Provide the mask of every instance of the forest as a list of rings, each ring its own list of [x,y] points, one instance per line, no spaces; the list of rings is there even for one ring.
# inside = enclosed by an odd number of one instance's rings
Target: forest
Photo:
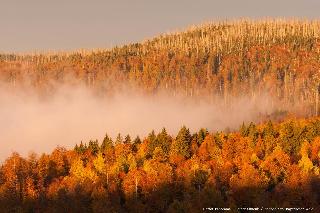
[[[304,208],[316,212],[320,211],[320,122],[319,115],[320,72],[320,21],[284,19],[272,19],[258,20],[242,19],[233,21],[210,22],[190,27],[183,31],[166,33],[144,41],[106,49],[88,51],[33,53],[28,54],[0,53],[0,107],[13,97],[6,94],[22,94],[26,97],[36,95],[40,102],[53,99],[60,89],[69,90],[80,87],[90,91],[101,100],[115,96],[119,93],[149,97],[157,104],[157,97],[166,97],[182,101],[180,107],[186,107],[189,100],[199,105],[204,102],[210,106],[232,109],[234,113],[249,115],[252,109],[245,104],[251,102],[255,107],[262,105],[269,109],[265,112],[257,112],[251,122],[243,120],[237,127],[215,129],[210,126],[199,126],[196,131],[182,123],[177,133],[165,128],[142,135],[122,133],[112,137],[107,130],[102,140],[56,141],[60,145],[49,152],[24,154],[13,152],[0,163],[0,212],[209,212],[209,208],[230,208],[231,212],[244,212],[246,207]],[[158,112],[154,112],[144,123],[150,127]],[[10,139],[5,138],[6,132],[1,132],[0,143],[10,143]],[[219,111],[224,118],[228,119],[228,111]],[[11,126],[4,115],[3,126]],[[74,143],[74,148],[63,147],[67,143]],[[213,120],[217,126],[224,121]],[[194,113],[192,118],[205,115]],[[31,122],[22,123],[27,126],[32,126]],[[102,101],[97,103],[103,109]],[[28,108],[27,102],[21,102]],[[81,107],[75,105],[74,110]]]
[[[59,85],[64,84],[73,85],[84,84],[100,95],[106,96],[111,95],[116,91],[134,88],[144,94],[152,95],[160,92],[170,96],[205,100],[212,103],[219,103],[227,106],[233,103],[234,97],[245,96],[253,100],[263,94],[267,94],[274,98],[271,104],[284,111],[289,110],[297,114],[305,116],[317,116],[319,112],[319,104],[320,34],[320,21],[271,19],[261,20],[244,20],[207,23],[189,28],[184,31],[164,34],[140,43],[134,43],[106,50],[82,51],[63,53],[0,54],[0,78],[8,88],[37,88],[40,94],[45,96],[54,92]]]
[[[289,118],[284,121],[277,123],[269,121],[263,124],[243,124],[238,131],[228,133],[222,132],[209,133],[205,128],[192,134],[187,127],[183,126],[176,136],[169,135],[164,127],[159,133],[153,131],[144,138],[118,135],[114,140],[106,134],[103,141],[94,140],[78,143],[71,151],[58,146],[52,153],[38,155],[34,153],[22,158],[18,153],[13,153],[2,165],[0,171],[0,203],[3,211],[12,212],[203,212],[203,208],[229,207],[234,212],[242,212],[239,208],[251,207],[308,208],[316,212],[319,210],[320,188],[319,167],[320,163],[320,118],[300,119]]]

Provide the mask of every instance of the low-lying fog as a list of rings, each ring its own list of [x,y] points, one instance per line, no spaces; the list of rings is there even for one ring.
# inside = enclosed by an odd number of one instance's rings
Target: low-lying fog
[[[86,142],[91,139],[97,139],[101,142],[106,132],[114,138],[119,131],[122,135],[130,134],[133,139],[136,135],[144,137],[153,130],[158,131],[165,127],[170,134],[176,134],[182,125],[186,125],[192,131],[196,131],[200,128],[205,127],[212,131],[223,130],[228,127],[237,129],[243,121],[250,121],[255,119],[259,113],[263,113],[270,109],[270,101],[266,96],[258,98],[253,102],[246,98],[239,98],[235,103],[225,107],[220,103],[214,104],[206,102],[179,100],[172,97],[168,98],[163,95],[149,97],[138,95],[133,92],[117,94],[112,98],[102,98],[94,95],[84,87],[68,87],[64,86],[51,97],[43,100],[30,91],[16,91],[0,88],[0,161],[10,155],[12,151],[16,151],[25,156],[31,151],[39,153],[52,151],[57,145],[71,148],[82,140]]]

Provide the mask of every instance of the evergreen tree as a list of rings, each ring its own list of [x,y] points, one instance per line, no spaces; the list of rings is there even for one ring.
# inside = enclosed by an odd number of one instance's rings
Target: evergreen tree
[[[172,150],[171,150],[173,153],[181,155],[185,157],[185,158],[189,158],[191,154],[190,148],[191,142],[191,137],[189,129],[184,126],[180,129],[180,130],[175,140],[172,145]]]
[[[166,129],[164,127],[161,132],[157,135],[155,146],[156,147],[160,147],[163,151],[165,154],[169,154],[171,144],[172,140],[170,136],[167,133]]]
[[[208,130],[203,128],[201,128],[196,136],[197,138],[197,144],[200,146],[203,141],[208,134]]]
[[[163,128],[161,132],[156,136],[155,135],[153,130],[151,134],[150,132],[148,139],[149,139],[148,149],[148,153],[151,154],[153,153],[156,147],[160,147],[163,151],[165,154],[169,154],[170,147],[171,143],[171,138],[167,133],[165,128]]]
[[[156,138],[156,136],[154,131],[153,129],[151,133],[149,133],[148,138],[147,138],[150,143],[152,143]]]
[[[99,152],[100,148],[99,145],[98,140],[90,140],[89,143],[88,149],[91,150],[92,154],[95,155]]]
[[[130,144],[131,143],[131,139],[129,133],[128,136],[127,134],[123,143],[126,144]]]
[[[76,144],[75,148],[73,149],[79,154],[83,154],[86,150],[87,149],[86,144],[85,146],[81,140],[80,145]]]
[[[259,136],[259,133],[255,124],[251,122],[248,128],[248,138],[249,136],[252,140],[255,145],[256,143],[256,142]]]
[[[267,123],[265,128],[264,128],[262,133],[263,137],[268,137],[268,136],[273,138],[276,137],[277,132],[275,131],[272,121],[269,120]]]
[[[107,150],[113,147],[113,142],[111,138],[111,137],[108,136],[108,134],[106,134],[103,140],[100,149],[101,147],[101,151]]]
[[[141,143],[141,140],[139,136],[137,136],[134,140],[132,146],[132,150],[133,152],[137,152],[138,151],[138,147]]]
[[[122,144],[123,140],[121,135],[119,132],[116,138],[115,145]]]
[[[75,150],[78,154],[79,152],[79,147],[77,143],[74,148],[74,152]]]
[[[248,136],[249,132],[249,131],[244,122],[243,122],[241,126],[239,131],[240,131],[241,136],[246,137]]]
[[[138,136],[134,139],[133,143],[134,145],[138,145],[141,144],[141,140],[139,136]]]
[[[148,158],[152,156],[154,148],[155,148],[156,136],[154,130],[152,130],[151,134],[150,132],[147,138],[148,143],[147,150],[147,156]]]

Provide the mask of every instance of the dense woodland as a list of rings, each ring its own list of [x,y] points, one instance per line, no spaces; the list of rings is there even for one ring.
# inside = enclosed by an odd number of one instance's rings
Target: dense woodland
[[[94,140],[78,143],[72,151],[59,146],[49,154],[33,153],[25,157],[15,153],[3,161],[0,167],[0,212],[203,212],[204,207],[231,207],[233,212],[240,212],[239,207],[311,207],[315,212],[320,211],[320,132],[319,103],[320,81],[320,21],[268,20],[260,21],[243,20],[211,23],[192,27],[183,32],[169,33],[138,43],[130,44],[108,50],[82,51],[71,53],[19,54],[0,54],[0,89],[13,92],[22,89],[34,89],[42,96],[49,97],[61,85],[83,85],[100,95],[111,95],[120,90],[131,88],[145,95],[165,94],[169,96],[204,100],[230,106],[237,97],[245,96],[253,100],[265,94],[271,97],[275,107],[289,112],[295,116],[279,121],[268,121],[257,124],[252,123],[244,124],[236,131],[210,132],[203,128],[193,134],[184,125],[176,135],[169,135],[166,130],[151,133],[141,138],[131,135],[118,135],[115,139],[106,135],[102,141]]]
[[[0,78],[10,87],[38,88],[44,95],[50,94],[61,83],[74,84],[83,83],[103,95],[109,95],[124,87],[128,88],[133,87],[145,94],[154,94],[160,91],[172,96],[177,96],[197,98],[204,98],[208,101],[222,102],[226,106],[232,104],[233,98],[245,95],[253,100],[263,94],[267,94],[274,98],[274,105],[286,109],[309,116],[318,115],[319,107],[318,101],[320,80],[319,72],[320,68],[320,22],[303,20],[242,20],[210,23],[192,27],[183,32],[169,33],[138,43],[130,44],[108,50],[86,51],[79,51],[72,53],[20,54],[0,54]]]
[[[280,123],[269,122],[258,125],[251,123],[240,127],[239,131],[227,133],[223,132],[210,133],[204,128],[192,134],[187,127],[182,127],[176,136],[168,135],[165,129],[158,133],[152,132],[144,138],[118,135],[113,141],[107,134],[103,140],[77,144],[73,150],[67,150],[58,146],[51,154],[32,154],[24,158],[15,153],[5,160],[0,170],[0,200],[1,212],[203,212],[203,207],[230,207],[235,213],[239,207],[304,207],[313,208],[314,213],[319,211],[320,195],[320,118],[310,119],[289,119]]]

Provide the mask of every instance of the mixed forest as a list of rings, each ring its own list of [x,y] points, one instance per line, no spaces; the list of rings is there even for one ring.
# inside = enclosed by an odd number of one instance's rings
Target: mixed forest
[[[269,122],[258,125],[251,123],[247,125],[243,124],[239,131],[228,133],[220,132],[210,133],[204,128],[192,134],[187,127],[182,127],[176,136],[169,135],[165,129],[158,133],[152,132],[144,138],[118,135],[113,141],[107,134],[101,142],[95,140],[84,143],[77,144],[72,151],[58,146],[51,154],[31,154],[27,157],[22,157],[17,153],[13,153],[2,165],[0,171],[0,197],[1,211],[12,212],[203,212],[203,208],[229,207],[234,212],[242,212],[238,208],[247,207],[308,208],[315,212],[319,211],[320,190],[320,121],[317,117],[310,119],[290,119],[280,123]]]
[[[152,96],[159,94],[178,98],[200,100],[226,107],[231,106],[238,98],[245,97],[253,101],[265,95],[269,97],[274,110],[271,116],[263,116],[258,123],[243,123],[237,130],[209,131],[204,127],[193,133],[182,123],[180,131],[173,135],[164,128],[159,132],[153,131],[144,136],[120,135],[112,139],[107,133],[102,141],[94,140],[80,142],[72,149],[58,147],[50,153],[33,153],[28,156],[22,156],[15,152],[0,164],[0,211],[9,212],[202,212],[211,207],[230,207],[233,212],[242,212],[241,207],[309,207],[315,212],[320,211],[320,133],[319,104],[320,80],[320,21],[296,20],[245,20],[214,22],[191,27],[181,32],[168,33],[138,43],[134,43],[106,50],[80,51],[66,53],[0,54],[0,89],[13,92],[32,88],[41,97],[48,98],[63,85],[83,85],[99,96],[111,96],[120,91],[133,90],[141,95]]]
[[[39,92],[45,95],[52,93],[60,84],[84,84],[91,88],[100,95],[111,95],[117,90],[134,88],[145,94],[154,94],[161,92],[171,96],[178,96],[187,98],[202,99],[227,106],[232,104],[234,97],[244,96],[249,97],[253,100],[263,94],[267,94],[274,98],[272,105],[304,115],[310,116],[319,114],[319,103],[320,78],[319,74],[320,64],[320,21],[284,20],[265,20],[259,21],[242,20],[236,21],[209,23],[192,27],[183,32],[169,33],[139,43],[135,43],[113,48],[109,50],[81,51],[72,53],[20,54],[0,54],[0,78],[11,88],[37,88]]]

